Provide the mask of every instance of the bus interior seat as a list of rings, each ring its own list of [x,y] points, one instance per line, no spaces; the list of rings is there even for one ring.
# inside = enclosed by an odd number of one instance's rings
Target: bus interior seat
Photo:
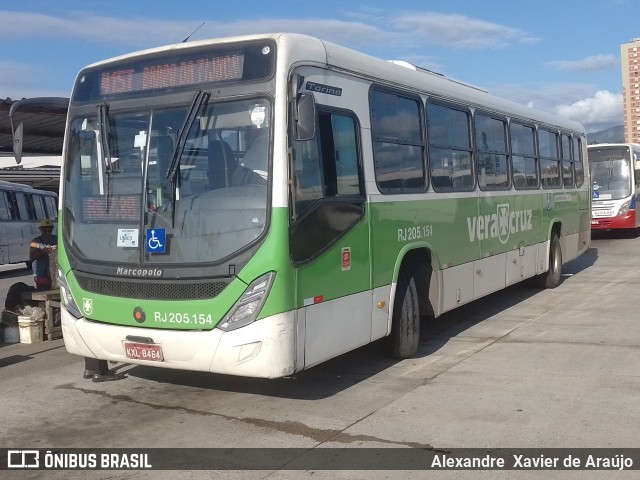
[[[218,189],[230,186],[230,180],[238,165],[237,161],[229,144],[222,140],[210,140],[208,144],[208,167],[209,189]]]
[[[269,139],[269,133],[267,129],[263,129],[254,140],[249,148],[245,153],[241,160],[240,165],[257,172],[262,172],[266,173],[268,169]]]
[[[173,154],[174,147],[172,137],[165,135],[157,135],[159,136],[152,137],[150,147],[151,151],[155,150],[156,154],[157,166],[161,174],[165,174],[170,164]]]
[[[232,174],[230,182],[232,186],[263,185],[267,184],[265,178],[251,169],[245,167],[241,165],[239,165]]]

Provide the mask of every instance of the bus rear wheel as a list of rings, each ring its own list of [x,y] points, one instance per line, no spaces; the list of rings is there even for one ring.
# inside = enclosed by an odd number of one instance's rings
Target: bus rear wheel
[[[560,284],[562,269],[562,253],[560,245],[559,237],[557,233],[553,233],[550,243],[549,262],[549,268],[546,273],[541,274],[536,277],[536,283],[541,288],[551,289],[555,288]]]
[[[418,349],[420,333],[420,317],[418,295],[416,285],[414,278],[406,268],[403,268],[399,274],[393,311],[391,332],[387,340],[387,349],[390,356],[394,358],[410,358],[414,356]]]

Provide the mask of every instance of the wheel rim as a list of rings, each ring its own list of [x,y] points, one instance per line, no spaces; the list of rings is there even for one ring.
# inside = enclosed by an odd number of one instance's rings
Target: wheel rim
[[[554,247],[552,253],[551,266],[552,272],[554,277],[555,277],[559,276],[560,270],[560,262],[559,245],[555,242]]]

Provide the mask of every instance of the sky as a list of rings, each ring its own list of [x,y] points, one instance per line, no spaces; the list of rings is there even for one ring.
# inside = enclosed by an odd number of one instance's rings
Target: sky
[[[206,0],[66,0],[62,2],[31,0],[16,1],[0,0],[0,98],[20,99],[41,96],[69,96],[78,71],[86,65],[125,53],[182,41],[191,34],[191,40],[255,33],[288,32],[305,33],[385,59],[403,60],[486,90],[493,94],[580,122],[590,133],[623,124],[622,85],[620,45],[640,36],[640,0],[603,0],[596,2],[569,0],[538,0],[531,2],[512,0],[323,0],[319,1],[243,0],[230,1]]]

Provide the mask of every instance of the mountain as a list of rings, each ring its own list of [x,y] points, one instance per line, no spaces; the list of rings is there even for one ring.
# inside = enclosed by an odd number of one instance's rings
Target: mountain
[[[625,143],[624,132],[624,125],[619,125],[597,132],[587,133],[587,144],[602,143]]]

